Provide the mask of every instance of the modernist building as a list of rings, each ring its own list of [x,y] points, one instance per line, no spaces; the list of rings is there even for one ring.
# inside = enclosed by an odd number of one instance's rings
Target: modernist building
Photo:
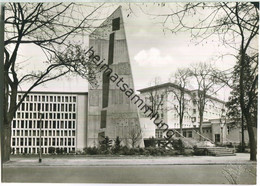
[[[73,152],[78,150],[82,150],[86,145],[87,115],[88,93],[55,92],[31,92],[25,99],[17,111],[14,119],[12,123],[12,136],[11,141],[12,153],[16,154],[21,153],[27,153],[31,154],[38,153],[41,140],[42,153],[49,153],[49,146],[66,153]],[[23,97],[24,92],[19,92],[17,98],[18,102]]]
[[[127,145],[132,142],[129,133],[140,130],[140,125],[137,107],[131,101],[119,87],[117,83],[112,81],[112,74],[118,78],[116,79],[122,79],[121,84],[122,82],[134,91],[134,86],[126,38],[121,7],[119,7],[90,35],[90,47],[92,47],[96,57],[102,59],[102,61],[98,63],[100,69],[105,69],[99,74],[98,83],[98,87],[93,87],[89,84],[88,131],[87,129],[88,146],[94,146],[96,145],[107,136],[111,139],[116,139],[117,135],[121,140],[123,138],[122,145]],[[140,134],[137,146],[143,146],[142,136]]]
[[[213,143],[222,145],[223,144],[228,144],[237,145],[241,143],[242,139],[242,135],[241,124],[234,124],[234,121],[228,120],[223,121],[222,122],[220,118],[218,119],[211,119],[207,121],[203,122],[202,129],[202,135],[199,134],[199,129],[198,127],[184,128],[183,131],[183,136],[187,138],[192,138],[198,140],[200,140],[200,136],[201,136],[206,140],[213,142]],[[244,133],[244,141],[247,145],[249,141],[248,132],[245,128]]]
[[[139,90],[141,98],[145,100],[146,104],[151,106],[156,107],[156,111],[164,122],[168,124],[169,128],[176,129],[180,128],[178,111],[179,107],[178,99],[177,97],[179,93],[179,88],[176,84],[172,83],[166,83],[154,86],[153,86]],[[183,128],[195,128],[199,126],[199,113],[198,108],[196,104],[197,94],[197,90],[191,90],[185,89],[185,110],[183,120]],[[225,102],[211,96],[207,96],[207,102],[205,106],[204,114],[204,118],[203,123],[213,119],[219,119],[225,112]],[[148,117],[141,113],[141,122],[145,132],[145,138],[154,136],[155,137],[162,137],[162,130],[157,130],[152,122]]]

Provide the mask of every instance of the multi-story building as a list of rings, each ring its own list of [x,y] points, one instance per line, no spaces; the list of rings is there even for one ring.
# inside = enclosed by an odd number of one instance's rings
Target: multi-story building
[[[57,151],[62,151],[66,153],[82,150],[86,146],[87,140],[86,136],[87,128],[87,117],[88,93],[66,92],[31,92],[25,99],[18,109],[12,123],[11,146],[13,154],[24,153],[34,154],[39,152],[40,140],[41,142],[42,153],[49,153],[50,147],[51,147]],[[17,96],[17,101],[21,100],[24,92],[19,92]]]
[[[180,98],[180,87],[173,83],[165,83],[159,85],[153,86],[139,90],[140,95],[147,105],[151,107],[153,111],[158,113],[160,117],[164,122],[168,124],[169,128],[176,129],[180,128],[179,111],[180,106],[178,101]],[[185,89],[184,94],[185,105],[182,128],[191,128],[199,126],[199,112],[197,104],[197,90],[191,90]],[[216,98],[211,96],[207,96],[206,101],[204,112],[203,123],[212,119],[217,119],[221,117],[221,115],[225,114],[225,102]],[[145,132],[145,137],[162,137],[162,130],[156,130],[152,123],[144,114],[140,114],[141,116],[141,122]],[[148,128],[148,123],[150,123]]]

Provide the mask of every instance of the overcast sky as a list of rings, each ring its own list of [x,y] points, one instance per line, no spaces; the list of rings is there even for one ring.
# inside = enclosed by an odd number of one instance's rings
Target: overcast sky
[[[157,18],[143,13],[138,6],[132,6],[133,12],[129,17],[128,5],[121,4],[123,7],[123,11],[128,47],[133,74],[135,87],[136,90],[147,87],[153,78],[160,76],[163,82],[167,82],[169,77],[177,68],[186,67],[193,63],[204,62],[214,62],[217,68],[224,70],[233,67],[235,63],[234,57],[228,56],[221,59],[217,59],[221,54],[234,53],[231,49],[224,46],[214,38],[210,38],[205,42],[197,45],[194,41],[191,42],[190,32],[182,32],[175,34],[168,32],[163,32],[163,25],[160,23],[163,18]],[[68,77],[50,82],[42,86],[36,88],[33,90],[60,91],[74,91],[87,92],[87,82],[79,77]],[[27,69],[36,69],[40,66],[36,61],[44,61],[44,56],[42,52],[34,46],[27,45],[21,48],[19,60],[27,60],[27,62],[21,64]],[[148,4],[142,5],[144,11],[151,13],[158,14],[166,11],[166,7],[158,7]],[[114,11],[118,7],[118,3],[106,9],[105,14],[108,15]],[[229,91],[227,90],[221,92],[220,98],[227,97]],[[27,89],[26,84],[20,88]],[[190,21],[193,21],[194,17],[189,17]],[[30,61],[30,66],[26,63]]]

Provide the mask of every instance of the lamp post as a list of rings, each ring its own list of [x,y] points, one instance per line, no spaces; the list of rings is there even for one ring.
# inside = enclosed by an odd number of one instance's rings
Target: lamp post
[[[42,129],[42,122],[43,114],[39,112],[40,117],[39,126],[40,124],[40,129],[39,133],[40,131],[39,144],[39,163],[43,162],[42,161],[42,153],[41,148],[42,150],[41,145],[41,143],[42,139],[41,141],[42,135],[41,137]]]

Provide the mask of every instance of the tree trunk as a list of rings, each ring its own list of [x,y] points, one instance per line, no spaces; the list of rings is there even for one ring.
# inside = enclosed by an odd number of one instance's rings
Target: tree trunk
[[[3,138],[2,145],[3,149],[2,147],[2,162],[4,163],[10,160],[11,144],[11,124],[6,124],[8,125],[4,125],[4,129],[2,133]]]
[[[182,129],[183,127],[182,126],[183,122],[181,118],[180,116],[180,133],[182,138],[183,133]]]
[[[255,137],[254,127],[248,125],[248,133],[249,137],[250,149],[250,159],[251,161],[255,161],[257,160],[256,156],[257,152],[256,135]]]
[[[242,148],[241,149],[242,152],[245,152],[245,147],[244,134],[244,121],[243,112],[242,114],[242,118],[241,116],[242,121],[241,126],[242,137],[241,142],[242,140],[241,145]]]
[[[244,115],[244,119],[245,118],[248,130],[249,139],[250,149],[250,160],[252,161],[256,161],[257,159],[256,155],[257,153],[257,137],[256,124],[253,123],[252,120],[250,113],[247,109],[244,113],[243,111]]]
[[[200,140],[202,140],[202,136],[201,136],[203,132],[202,128],[203,118],[203,114],[200,114],[199,127],[199,132],[201,135],[200,136]]]

